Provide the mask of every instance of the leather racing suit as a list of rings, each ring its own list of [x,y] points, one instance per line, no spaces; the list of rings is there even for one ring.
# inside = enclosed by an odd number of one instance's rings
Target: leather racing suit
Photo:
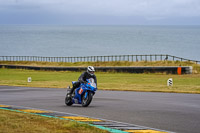
[[[87,81],[85,80],[92,78],[94,79],[94,81],[96,84],[97,86],[97,80],[95,75],[93,74],[94,75],[89,74],[86,70],[86,72],[83,72],[78,79],[78,81],[73,84],[73,88],[71,89],[70,94],[72,94],[75,89],[79,87],[81,83],[86,83]]]

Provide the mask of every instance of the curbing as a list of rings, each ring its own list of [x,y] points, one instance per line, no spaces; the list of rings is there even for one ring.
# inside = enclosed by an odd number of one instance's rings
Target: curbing
[[[46,117],[59,119],[66,120],[75,121],[79,123],[86,124],[90,125],[103,130],[106,130],[112,133],[132,133],[136,132],[141,133],[171,133],[173,132],[157,129],[141,126],[135,125],[119,122],[108,120],[96,118],[92,118],[90,117],[77,115],[75,114],[67,113],[52,111],[37,109],[25,107],[8,105],[0,105],[0,109],[12,111],[16,112],[32,114],[41,116]]]

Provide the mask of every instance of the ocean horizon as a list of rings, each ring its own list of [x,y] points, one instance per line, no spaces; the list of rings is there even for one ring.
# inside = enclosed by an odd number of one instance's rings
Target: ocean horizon
[[[200,56],[199,52],[200,46],[200,26],[198,25],[184,26],[186,25],[163,25],[153,26],[145,25],[129,26],[115,25],[111,26],[109,25],[105,26],[103,25],[95,26],[97,25],[79,26],[57,25],[0,25],[0,56],[33,56],[56,57],[66,57],[89,56],[121,55],[125,55],[160,54],[167,54],[189,59],[194,60],[200,60]]]

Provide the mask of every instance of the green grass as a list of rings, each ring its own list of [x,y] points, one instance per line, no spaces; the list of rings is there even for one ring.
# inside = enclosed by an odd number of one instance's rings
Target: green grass
[[[157,92],[166,92],[187,93],[200,93],[200,74],[181,75],[163,74],[142,74],[120,73],[116,73],[112,72],[108,73],[98,72],[96,74],[98,81],[98,89],[103,90],[115,90],[134,91]],[[77,81],[79,76],[80,76],[81,72],[70,72],[64,71],[60,72],[56,71],[38,71],[32,70],[10,69],[0,69],[0,85],[19,86],[37,87],[58,88],[65,88],[69,85],[71,85],[71,81]],[[167,85],[167,81],[169,78],[173,78],[174,83],[173,87],[168,87]],[[28,84],[27,79],[28,77],[32,77],[32,82]]]
[[[76,122],[65,120],[58,119],[52,118],[48,118],[31,114],[27,114],[16,112],[14,112],[6,110],[1,110],[0,108],[0,132],[3,133],[40,133],[38,132],[45,133],[108,133],[107,131],[101,130],[94,127],[90,126],[86,124],[81,124]]]

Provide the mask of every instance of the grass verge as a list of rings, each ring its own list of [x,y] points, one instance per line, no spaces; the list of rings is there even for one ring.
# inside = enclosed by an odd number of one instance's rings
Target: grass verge
[[[81,124],[73,121],[63,120],[52,118],[48,118],[31,114],[27,114],[16,112],[5,110],[0,109],[0,132],[3,133],[39,133],[37,132],[46,133],[108,133],[108,131],[101,130],[97,128],[90,126],[86,124]]]
[[[134,91],[157,92],[164,92],[187,93],[196,93],[200,94],[200,74],[181,75],[163,74],[142,74],[120,73],[116,73],[112,72],[108,73],[98,72],[96,74],[98,81],[98,89],[103,90],[115,90]],[[32,70],[10,69],[5,69],[1,68],[0,71],[0,85],[19,86],[35,87],[58,88],[65,88],[69,85],[71,85],[71,81],[77,81],[78,77],[80,76],[81,72],[71,72],[65,71],[61,72],[55,71],[38,71]],[[167,81],[169,78],[173,78],[173,87],[167,87]],[[32,82],[28,84],[27,80],[28,76],[32,78]]]

